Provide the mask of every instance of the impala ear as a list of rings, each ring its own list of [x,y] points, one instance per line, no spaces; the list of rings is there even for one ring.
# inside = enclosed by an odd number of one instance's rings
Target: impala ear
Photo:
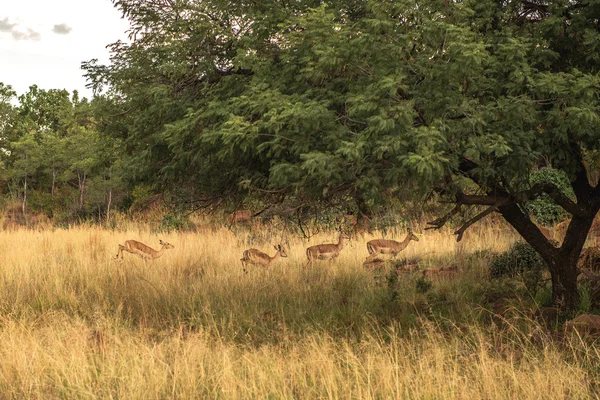
[[[166,244],[161,240],[159,240],[159,243],[162,245]]]

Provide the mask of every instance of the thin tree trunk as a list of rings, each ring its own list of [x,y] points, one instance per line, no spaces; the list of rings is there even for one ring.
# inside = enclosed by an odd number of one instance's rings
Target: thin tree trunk
[[[51,197],[54,202],[55,194],[55,188],[56,176],[57,174],[56,169],[53,168],[52,173],[52,179],[51,196]]]
[[[26,217],[26,213],[27,195],[27,177],[25,177],[24,182],[24,191],[23,195],[22,210],[23,216],[24,218]]]
[[[84,207],[84,198],[86,179],[86,175],[87,174],[83,173],[84,174],[78,173],[78,184],[80,193],[79,210],[82,211]]]
[[[107,224],[110,223],[110,214],[112,199],[112,190],[109,190],[108,197],[107,207],[106,220]]]

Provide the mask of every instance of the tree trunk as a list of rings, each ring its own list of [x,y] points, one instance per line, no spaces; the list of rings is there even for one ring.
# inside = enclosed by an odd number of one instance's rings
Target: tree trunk
[[[552,278],[552,295],[553,303],[572,310],[579,305],[579,294],[577,286],[577,279],[578,273],[577,264],[597,210],[586,217],[573,217],[562,245],[560,248],[555,247],[541,232],[525,213],[515,204],[498,207],[502,215],[519,233],[525,240],[529,244],[537,251],[547,264]]]
[[[57,172],[56,169],[52,169],[52,179],[51,196],[52,200],[54,200],[55,196],[55,185]]]
[[[108,194],[107,209],[106,216],[106,220],[107,224],[110,223],[110,214],[112,199],[112,190],[109,190]]]
[[[22,210],[23,215],[24,219],[26,216],[26,212],[27,196],[27,177],[25,177],[24,182],[24,186],[23,184],[24,190],[23,195]]]
[[[80,193],[79,210],[81,211],[83,210],[84,202],[84,196],[86,180],[86,174],[84,173],[85,174],[78,173],[78,184]]]
[[[559,304],[562,302],[567,309],[575,309],[579,306],[580,298],[577,283],[577,279],[579,272],[577,268],[578,258],[572,259],[569,257],[563,265],[562,263],[562,268],[559,268],[557,272],[558,278],[558,287],[553,288],[553,298],[555,298],[554,302]]]
[[[550,260],[545,260],[549,266],[552,280],[552,298],[553,304],[562,306],[568,309],[575,309],[579,304],[580,299],[577,284],[577,277],[579,273],[577,269],[578,258],[568,257],[561,253],[556,259]]]

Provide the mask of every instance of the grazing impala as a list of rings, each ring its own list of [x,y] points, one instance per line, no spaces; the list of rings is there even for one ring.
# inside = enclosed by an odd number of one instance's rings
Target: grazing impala
[[[340,233],[337,244],[323,244],[312,246],[306,249],[306,254],[308,259],[308,263],[303,267],[305,268],[313,264],[314,259],[323,260],[330,260],[330,263],[334,261],[339,255],[344,246],[344,241],[351,239],[347,234]]]
[[[366,260],[368,261],[374,258],[379,254],[392,254],[395,258],[398,253],[406,248],[411,240],[419,241],[418,237],[413,233],[411,228],[408,228],[408,233],[404,241],[400,242],[392,240],[378,239],[369,241],[367,244],[367,248],[370,255]]]
[[[153,260],[163,255],[164,251],[168,249],[173,249],[175,246],[169,243],[161,241],[160,239],[161,249],[157,251],[142,243],[138,241],[134,240],[127,240],[124,245],[119,245],[119,249],[117,254],[115,258],[119,258],[119,254],[123,259],[123,250],[128,252],[139,256],[145,261],[149,260]]]
[[[243,268],[244,273],[247,273],[247,264],[261,265],[266,268],[272,264],[276,260],[280,257],[289,257],[281,244],[274,246],[276,251],[275,255],[271,257],[266,254],[256,249],[252,248],[244,251],[243,256],[240,260],[241,260]]]

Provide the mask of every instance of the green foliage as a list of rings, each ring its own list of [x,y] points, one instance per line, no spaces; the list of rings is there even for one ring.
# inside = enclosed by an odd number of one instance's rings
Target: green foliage
[[[537,303],[539,307],[551,306],[552,302],[552,288],[549,286],[544,286],[539,289],[535,295],[535,299],[536,305]]]
[[[528,210],[538,222],[544,225],[548,225],[555,224],[569,218],[569,214],[552,200],[548,195],[545,194],[540,197],[532,201],[528,202],[526,206]],[[546,183],[550,183],[554,185],[566,195],[573,199],[574,194],[568,178],[565,172],[551,168],[546,167],[540,169],[531,175],[530,180],[531,185]]]
[[[53,200],[50,193],[43,191],[36,190],[30,193],[28,202],[30,210],[34,213],[43,213],[48,216],[53,216],[53,206],[54,208]]]
[[[520,241],[519,241],[514,243],[508,251],[494,256],[491,261],[490,266],[490,274],[492,278],[511,277],[520,277],[528,290],[534,296],[541,285],[542,279],[542,274],[546,267],[545,263],[537,252],[528,244]]]
[[[195,230],[195,225],[186,217],[181,215],[165,214],[162,219],[158,230],[161,232],[186,231]]]
[[[544,262],[536,251],[528,244],[521,241],[517,241],[512,245],[508,251],[495,255],[492,259],[490,266],[490,273],[493,278],[499,278],[504,276],[513,277],[523,273],[523,272],[529,270],[542,269],[546,266]]]
[[[415,281],[416,289],[417,293],[425,293],[427,292],[433,287],[433,283],[430,281],[421,276],[419,276]]]
[[[83,66],[95,89],[111,87],[101,106],[113,116],[102,129],[115,138],[123,139],[127,154],[124,165],[130,185],[151,184],[176,191],[192,189],[202,194],[237,200],[252,197],[278,202],[277,193],[310,201],[331,201],[347,196],[377,206],[390,202],[385,193],[410,184],[412,197],[418,197],[456,170],[461,160],[467,159],[479,165],[475,172],[484,186],[493,179],[515,188],[529,186],[528,176],[543,160],[568,178],[579,168],[572,157],[580,146],[588,150],[599,149],[597,64],[580,54],[595,54],[599,33],[593,29],[597,16],[592,7],[571,7],[565,4],[555,4],[552,13],[539,12],[539,21],[524,19],[512,3],[492,1],[442,2],[379,2],[335,1],[325,4],[310,0],[290,2],[233,3],[214,0],[139,5],[138,0],[121,0],[115,5],[127,14],[132,26],[133,43],[116,43],[112,48],[112,64],[105,66],[92,59]],[[560,218],[542,199],[530,205],[537,218],[551,220]]]
[[[9,102],[15,98],[9,86],[0,85],[0,111],[4,116],[0,124],[4,151],[0,152],[3,170],[3,178],[8,180],[13,196],[23,202],[24,209],[56,216],[67,221],[98,215],[102,219],[102,214],[108,210],[113,191],[123,190],[120,175],[120,140],[101,136],[95,118],[102,118],[101,110],[97,105],[79,97],[76,91],[71,95],[65,90],[43,90],[34,85],[24,94],[18,98],[19,104],[14,106]],[[71,196],[70,188],[77,188],[79,196]]]
[[[589,313],[592,308],[592,304],[593,302],[590,284],[587,282],[579,286],[579,291],[580,299],[579,310],[583,313]]]
[[[131,196],[132,200],[131,204],[131,208],[135,210],[142,210],[148,207],[151,202],[153,197],[153,193],[152,188],[148,185],[136,185],[131,192]]]

